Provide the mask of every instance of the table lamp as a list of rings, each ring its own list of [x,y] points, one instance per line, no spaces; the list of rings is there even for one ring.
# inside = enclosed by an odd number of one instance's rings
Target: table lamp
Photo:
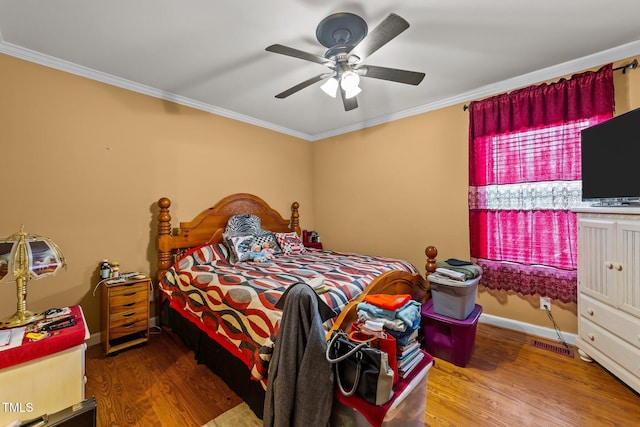
[[[48,238],[23,232],[25,227],[21,226],[19,231],[8,237],[0,239],[0,282],[10,282],[15,281],[17,290],[17,310],[15,314],[7,319],[3,319],[0,328],[10,328],[25,325],[43,318],[43,314],[37,314],[27,310],[27,284],[29,280],[35,280],[55,274],[61,269],[66,267],[66,262],[62,253],[58,246]]]

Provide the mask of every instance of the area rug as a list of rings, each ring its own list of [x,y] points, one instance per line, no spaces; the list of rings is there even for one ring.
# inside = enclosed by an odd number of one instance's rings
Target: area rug
[[[263,422],[254,413],[245,402],[225,412],[207,423],[203,427],[263,427]]]

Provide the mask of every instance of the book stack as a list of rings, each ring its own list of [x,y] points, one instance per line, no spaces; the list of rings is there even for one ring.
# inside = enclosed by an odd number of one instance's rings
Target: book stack
[[[396,354],[398,366],[398,374],[400,378],[406,378],[424,356],[421,350],[419,341],[417,339],[418,335],[418,331],[417,329],[412,332],[407,341],[406,345],[398,345]]]

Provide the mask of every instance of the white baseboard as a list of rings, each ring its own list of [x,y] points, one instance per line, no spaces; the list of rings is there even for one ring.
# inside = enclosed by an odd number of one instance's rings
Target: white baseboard
[[[101,339],[101,332],[97,332],[90,335],[90,338],[86,341],[87,346],[93,346],[91,345],[101,344],[102,340]],[[151,318],[150,319],[150,328],[152,328],[156,326],[158,321],[158,317],[153,317]]]
[[[558,341],[558,337],[555,329],[544,327],[494,315],[482,313],[478,321],[482,323],[515,331],[555,341]],[[577,336],[576,334],[561,332],[562,336],[567,343],[572,345],[576,345]]]

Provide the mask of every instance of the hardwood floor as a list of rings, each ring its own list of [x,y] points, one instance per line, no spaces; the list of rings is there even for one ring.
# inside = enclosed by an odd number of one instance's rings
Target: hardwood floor
[[[105,356],[101,345],[92,346],[87,350],[86,369],[87,380],[85,396],[95,396],[97,404],[98,427],[135,426],[198,427],[242,402],[240,398],[204,365],[198,365],[194,359],[193,352],[187,349],[179,338],[168,330],[164,330],[161,334],[152,334],[146,345],[125,350],[112,356]]]
[[[640,425],[640,396],[595,363],[583,363],[578,357],[572,358],[532,346],[531,338],[519,333],[478,323],[474,355],[467,367],[461,368],[438,358],[429,372],[425,424],[429,426],[614,426]],[[216,376],[204,366],[196,364],[191,353],[174,334],[167,330],[153,336],[145,346],[126,350],[114,356],[103,356],[101,346],[91,346],[87,352],[87,396],[96,396],[98,408],[98,427],[129,426],[200,426],[242,401]]]

